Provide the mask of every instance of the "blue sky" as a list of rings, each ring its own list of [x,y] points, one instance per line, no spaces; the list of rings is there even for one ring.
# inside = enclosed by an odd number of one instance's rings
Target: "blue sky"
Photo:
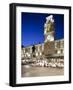
[[[34,45],[39,43],[43,43],[45,38],[44,37],[44,24],[46,21],[46,17],[50,15],[53,15],[55,23],[55,40],[64,38],[64,15],[60,14],[51,14],[37,13],[28,13],[24,12],[26,13],[22,12],[21,21],[22,19],[21,24],[21,32],[22,30],[21,34],[22,32],[21,37],[22,38],[21,42],[23,46],[27,46]]]

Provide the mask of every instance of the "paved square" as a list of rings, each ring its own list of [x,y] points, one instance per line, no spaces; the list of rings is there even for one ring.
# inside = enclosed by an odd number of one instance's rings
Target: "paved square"
[[[64,68],[59,68],[45,67],[37,67],[35,66],[33,67],[29,65],[22,65],[21,70],[21,76],[24,77],[32,77],[45,76],[55,76],[64,75]]]

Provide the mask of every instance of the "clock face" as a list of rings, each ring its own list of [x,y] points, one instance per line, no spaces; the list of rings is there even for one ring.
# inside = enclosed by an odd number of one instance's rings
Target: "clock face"
[[[51,36],[49,34],[47,37],[47,40],[50,40],[51,38]]]
[[[48,41],[53,41],[54,39],[54,37],[50,35],[48,35],[47,38]]]

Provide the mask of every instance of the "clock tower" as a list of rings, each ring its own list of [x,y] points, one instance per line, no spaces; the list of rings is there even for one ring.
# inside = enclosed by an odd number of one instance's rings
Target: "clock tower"
[[[54,22],[53,15],[49,15],[51,16],[46,17],[46,23],[44,25],[44,30],[45,42],[44,40],[45,43],[50,41],[54,41]]]
[[[55,50],[54,46],[55,48],[54,41],[54,33],[55,29],[54,24],[54,20],[53,15],[49,15],[51,16],[46,17],[46,23],[44,25],[44,38],[45,36],[44,45],[44,53],[46,57],[53,55],[55,51]]]

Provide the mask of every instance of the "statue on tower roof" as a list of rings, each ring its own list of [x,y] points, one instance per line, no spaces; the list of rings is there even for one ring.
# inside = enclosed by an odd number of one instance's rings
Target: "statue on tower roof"
[[[53,15],[49,15],[51,16],[46,17],[46,23],[50,21],[50,22],[54,23]]]

